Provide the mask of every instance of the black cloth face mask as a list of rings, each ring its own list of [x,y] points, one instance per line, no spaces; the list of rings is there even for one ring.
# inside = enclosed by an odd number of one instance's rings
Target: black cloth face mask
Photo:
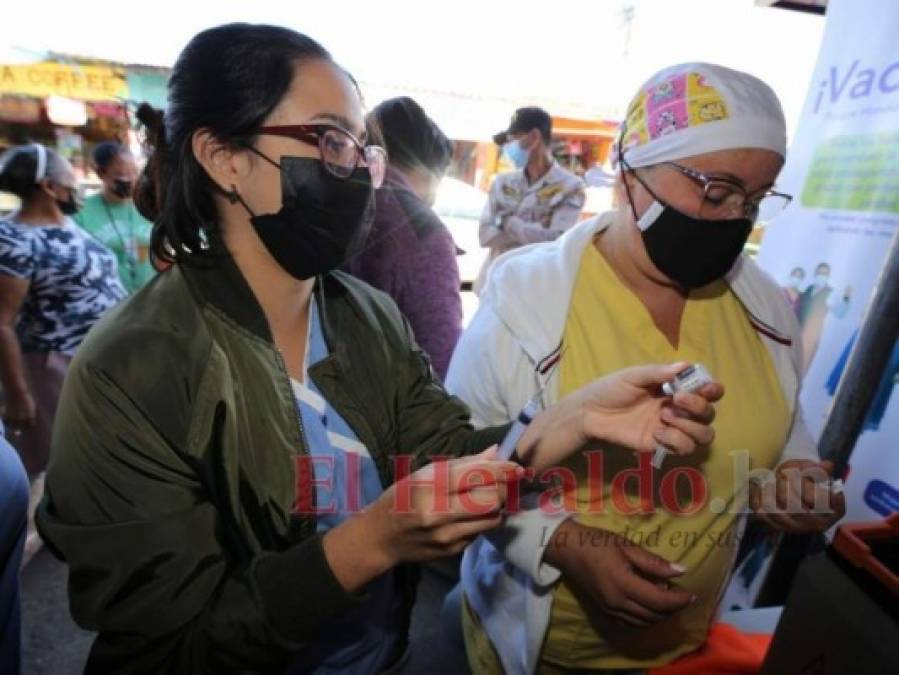
[[[64,215],[68,215],[70,216],[76,214],[79,210],[79,205],[77,201],[74,196],[70,196],[68,200],[62,201],[57,201],[58,206]]]
[[[74,189],[68,189],[68,198],[64,200],[56,199],[57,204],[63,214],[69,216],[76,214],[80,209],[82,204],[77,197]]]
[[[318,158],[282,156],[279,164],[253,148],[249,149],[279,169],[281,173],[282,207],[278,213],[255,215],[236,192],[231,192],[232,199],[239,200],[250,214],[250,222],[267,249],[283,269],[297,279],[305,280],[338,268],[361,249],[368,237],[374,216],[374,191],[369,170],[358,166],[348,178],[340,178],[330,173]]]
[[[737,261],[753,228],[753,222],[750,218],[708,220],[696,218],[678,210],[656,197],[641,179],[634,174],[655,200],[640,218],[638,217],[626,180],[625,186],[629,202],[650,260],[667,277],[687,290],[698,288],[724,277]]]
[[[121,199],[131,197],[133,185],[131,181],[119,179],[113,181],[112,193]]]

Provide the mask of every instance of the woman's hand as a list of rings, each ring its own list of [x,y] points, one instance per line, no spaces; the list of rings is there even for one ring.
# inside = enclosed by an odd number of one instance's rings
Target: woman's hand
[[[515,463],[497,461],[495,446],[475,456],[442,462],[435,462],[396,482],[362,513],[328,532],[324,539],[325,553],[337,578],[346,589],[353,591],[401,562],[421,562],[459,553],[478,535],[500,525],[507,494],[507,484],[520,478],[525,470]]]
[[[6,399],[5,408],[3,412],[3,420],[6,427],[12,432],[20,432],[33,426],[36,421],[36,405],[32,396],[28,390],[17,392],[7,392]]]
[[[832,461],[815,462],[807,460],[792,460],[779,465],[766,482],[752,481],[749,487],[749,504],[758,517],[774,529],[791,533],[824,532],[844,516],[846,509],[845,496],[840,492],[834,492],[830,482],[833,469]]]
[[[690,593],[674,586],[669,582],[685,572],[684,568],[673,564],[628,541],[625,537],[603,530],[586,526],[569,519],[559,526],[549,543],[545,556],[548,562],[559,569],[568,583],[605,613],[619,621],[633,626],[646,626],[659,622],[693,602],[696,598]]]
[[[519,479],[525,470],[515,463],[496,461],[496,446],[478,455],[446,462],[432,463],[394,484],[372,506],[370,516],[382,548],[395,563],[424,561],[458,553],[478,535],[499,525],[507,496],[507,483]]]
[[[665,366],[651,365],[628,368],[597,380],[575,392],[536,418],[519,443],[519,455],[530,465],[538,470],[559,463],[590,440],[599,440],[627,447],[636,451],[653,451],[659,442],[676,454],[688,454],[714,441],[714,432],[711,426],[715,413],[712,403],[720,399],[725,391],[720,383],[709,383],[696,393],[679,392],[672,398],[661,392],[661,385],[688,366],[685,362]]]
[[[724,395],[723,385],[716,383],[707,384],[696,393],[679,392],[673,397],[666,396],[661,390],[661,386],[687,367],[686,362],[666,366],[649,365],[625,369],[591,383],[575,394],[583,397],[584,425],[585,440],[597,439],[625,446],[638,451],[650,451],[655,449],[656,444],[661,443],[677,454],[690,454],[699,446],[709,445],[714,439],[714,431],[711,426],[716,413],[712,404]]]

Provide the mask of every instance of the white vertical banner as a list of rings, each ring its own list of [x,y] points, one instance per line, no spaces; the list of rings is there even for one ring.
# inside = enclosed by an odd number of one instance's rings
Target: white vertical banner
[[[802,115],[778,188],[795,196],[792,204],[769,223],[759,256],[759,263],[778,280],[800,321],[806,371],[801,400],[808,425],[816,438],[820,433],[892,237],[899,226],[899,40],[899,2],[876,0],[829,0],[824,38]],[[891,355],[853,455],[846,490],[848,505],[847,521],[875,520],[899,509],[899,345]]]

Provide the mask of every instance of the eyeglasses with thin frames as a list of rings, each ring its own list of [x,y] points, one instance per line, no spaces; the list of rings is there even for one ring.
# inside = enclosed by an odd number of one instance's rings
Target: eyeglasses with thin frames
[[[664,161],[655,166],[670,166],[703,189],[703,199],[699,217],[711,217],[729,214],[735,214],[754,220],[763,212],[768,219],[784,209],[792,200],[793,196],[770,189],[755,195],[749,195],[741,185],[726,178],[710,176],[704,173],[671,161]]]

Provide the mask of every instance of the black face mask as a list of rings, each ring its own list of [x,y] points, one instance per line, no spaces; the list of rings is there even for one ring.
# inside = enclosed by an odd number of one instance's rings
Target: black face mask
[[[131,181],[119,179],[113,181],[112,193],[120,199],[125,199],[131,197],[133,185]]]
[[[708,220],[695,218],[676,209],[658,199],[638,219],[628,188],[627,195],[649,257],[653,264],[671,280],[688,290],[701,287],[725,276],[737,260],[752,230],[753,221],[748,218],[720,220]]]
[[[75,214],[81,209],[81,203],[77,198],[74,190],[70,190],[68,199],[64,200],[56,200],[59,207],[63,214],[70,216]]]
[[[251,147],[254,152],[281,170],[282,209],[274,214],[255,215],[241,199],[251,216],[250,221],[266,248],[284,270],[296,278],[303,280],[334,270],[359,251],[367,239],[374,217],[374,192],[368,168],[358,167],[350,177],[344,179],[330,174],[318,158],[282,156],[280,165]]]

